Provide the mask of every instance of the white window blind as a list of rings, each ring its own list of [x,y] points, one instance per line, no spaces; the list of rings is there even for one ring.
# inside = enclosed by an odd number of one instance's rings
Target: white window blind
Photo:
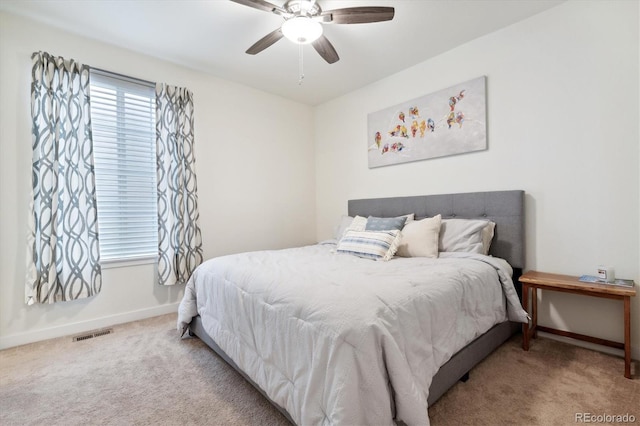
[[[92,69],[90,77],[91,115],[94,153],[100,252],[101,261],[117,261],[156,257],[158,252],[158,231],[155,138],[155,88],[152,84],[98,70]]]

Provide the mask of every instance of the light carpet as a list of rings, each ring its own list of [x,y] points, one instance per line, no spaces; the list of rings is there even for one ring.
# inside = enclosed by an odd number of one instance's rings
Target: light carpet
[[[73,343],[71,338],[60,338],[0,351],[0,425],[288,425],[286,419],[236,372],[197,338],[179,339],[175,328],[176,314],[169,314],[154,318],[116,326],[113,334]],[[470,372],[470,381],[457,384],[428,410],[433,425],[576,425],[576,415],[603,416],[625,415],[634,416],[636,424],[640,423],[640,380],[623,378],[623,359],[543,338],[535,339],[529,352],[522,351],[519,336],[515,336]]]

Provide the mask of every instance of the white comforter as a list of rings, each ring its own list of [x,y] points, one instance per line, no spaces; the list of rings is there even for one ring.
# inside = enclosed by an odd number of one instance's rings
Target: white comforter
[[[410,425],[428,425],[427,398],[432,376],[453,354],[497,323],[508,318],[518,321],[526,320],[510,279],[512,268],[503,260],[480,255],[443,255],[438,259],[414,258],[395,258],[388,262],[379,262],[334,252],[332,245],[316,245],[286,250],[254,252],[215,258],[198,267],[187,285],[179,310],[178,329],[182,330],[199,313],[206,331],[235,363],[259,385],[273,401],[285,408],[297,424],[381,425],[401,420]]]

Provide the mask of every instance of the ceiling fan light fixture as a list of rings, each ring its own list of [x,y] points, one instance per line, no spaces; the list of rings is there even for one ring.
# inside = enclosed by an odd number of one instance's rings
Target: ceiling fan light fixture
[[[322,25],[318,22],[308,17],[300,16],[286,20],[282,25],[281,30],[285,37],[297,44],[309,44],[316,40],[322,35],[323,31]]]

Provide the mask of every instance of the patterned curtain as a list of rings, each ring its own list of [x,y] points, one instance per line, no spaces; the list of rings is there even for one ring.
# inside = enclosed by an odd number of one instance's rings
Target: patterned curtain
[[[52,303],[90,297],[98,293],[102,283],[99,257],[96,198],[89,102],[89,68],[72,60],[67,60],[37,51],[33,56],[31,96],[32,122],[32,213],[29,218],[30,232],[28,238],[28,260],[25,302],[30,305],[34,303]]]
[[[157,148],[159,253],[158,274],[160,285],[170,285],[186,283],[194,269],[203,261],[201,234],[198,224],[199,218],[197,203],[197,190],[195,170],[193,118],[193,95],[189,90],[163,84],[156,84],[156,128]]]

